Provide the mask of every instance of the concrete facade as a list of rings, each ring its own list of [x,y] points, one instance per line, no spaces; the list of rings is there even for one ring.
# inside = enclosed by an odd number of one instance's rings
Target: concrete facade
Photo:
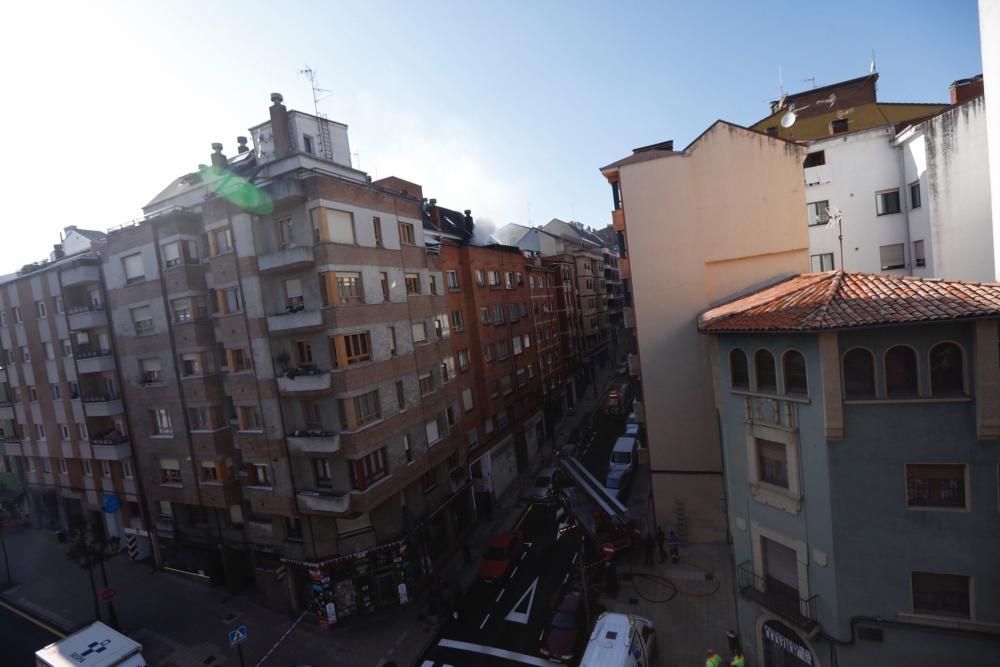
[[[683,151],[675,152],[671,147],[642,151],[602,169],[615,194],[614,228],[625,234],[626,255],[619,260],[620,275],[635,306],[624,308],[625,326],[636,328],[655,511],[659,523],[675,526],[688,542],[721,539],[725,534],[725,502],[717,422],[712,403],[708,348],[692,326],[701,309],[781,275],[808,269],[808,237],[799,213],[806,203],[801,168],[805,150],[797,145],[720,121],[713,125]]]

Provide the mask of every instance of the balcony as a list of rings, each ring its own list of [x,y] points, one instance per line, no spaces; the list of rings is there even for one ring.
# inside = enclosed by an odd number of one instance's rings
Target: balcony
[[[295,431],[287,437],[287,445],[290,453],[294,455],[331,455],[340,451],[340,439],[339,434],[326,431]]]
[[[625,306],[622,310],[623,314],[624,326],[629,329],[635,329],[635,310],[633,306]]]
[[[273,522],[265,522],[248,520],[245,524],[245,529],[247,538],[253,541],[270,540],[274,538],[274,529]]]
[[[121,398],[117,396],[103,395],[88,396],[83,398],[83,402],[85,407],[85,412],[88,417],[112,417],[123,413],[123,406]]]
[[[77,285],[100,282],[101,278],[99,265],[78,265],[61,272],[62,287],[69,287]]]
[[[345,515],[350,512],[351,501],[350,494],[338,494],[325,490],[304,490],[297,493],[298,505],[300,512],[312,514],[330,514]]]
[[[631,278],[630,261],[628,257],[624,257],[619,259],[619,276],[620,280],[630,280]]]
[[[804,179],[807,186],[819,185],[831,182],[831,174],[829,165],[824,164],[804,169]]]
[[[738,588],[741,595],[770,610],[809,634],[819,627],[817,610],[818,594],[806,599],[802,599],[795,588],[770,577],[761,576],[755,573],[751,562],[747,561],[738,565]]]
[[[295,369],[277,378],[279,392],[286,394],[292,394],[318,392],[329,390],[332,383],[332,374],[328,371],[321,371],[317,369]]]
[[[631,352],[628,356],[628,367],[629,375],[637,377],[641,376],[641,370],[639,356],[636,354],[631,354]]]
[[[97,373],[115,370],[115,360],[111,350],[86,350],[80,349],[76,354],[78,372],[82,374],[87,373]]]
[[[797,429],[797,403],[779,397],[749,396],[744,396],[744,418],[746,423],[756,423],[791,431]]]
[[[155,528],[161,537],[173,537],[176,532],[176,519],[172,516],[158,516],[155,520]]]
[[[318,329],[323,327],[323,318],[321,310],[298,310],[300,311],[289,312],[268,316],[267,321],[270,332],[273,333],[290,332],[309,329]]]
[[[277,271],[290,271],[304,269],[314,264],[313,246],[293,246],[271,253],[258,256],[258,272],[263,273]]]
[[[625,222],[623,209],[617,209],[612,211],[612,226],[614,231],[620,232],[625,230]]]
[[[7,456],[22,456],[23,452],[21,440],[15,437],[7,437],[2,440],[3,446],[3,450]]]
[[[73,307],[67,309],[68,324],[70,329],[75,331],[107,326],[108,322],[106,313],[102,304],[91,304],[89,305]]]
[[[0,420],[11,420],[15,419],[14,403],[9,401],[0,402]]]
[[[91,439],[93,458],[98,460],[121,461],[131,457],[131,452],[128,437],[119,436],[112,438],[95,438]]]

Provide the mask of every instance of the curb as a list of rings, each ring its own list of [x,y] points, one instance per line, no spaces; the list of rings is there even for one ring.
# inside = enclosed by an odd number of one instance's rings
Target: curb
[[[62,635],[60,639],[69,635],[88,624],[72,627],[68,626],[64,623],[34,609],[30,609],[5,595],[0,595],[0,604],[25,617],[48,631],[58,635]]]

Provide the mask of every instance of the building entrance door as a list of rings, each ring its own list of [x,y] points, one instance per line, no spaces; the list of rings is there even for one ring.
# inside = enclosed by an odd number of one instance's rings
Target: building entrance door
[[[771,602],[787,613],[797,616],[801,613],[800,606],[800,597],[798,589],[798,567],[795,551],[775,541],[765,538],[761,538],[764,564],[764,574],[766,586],[766,593]]]
[[[774,620],[763,623],[761,636],[764,653],[764,667],[813,667],[816,663],[812,651],[795,632],[779,621]]]

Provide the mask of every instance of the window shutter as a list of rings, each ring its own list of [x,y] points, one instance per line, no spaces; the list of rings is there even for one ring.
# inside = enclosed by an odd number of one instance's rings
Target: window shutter
[[[428,444],[434,443],[440,438],[439,434],[438,425],[436,420],[432,420],[425,423],[425,429],[426,431]]]
[[[180,252],[179,243],[175,242],[163,246],[163,256],[165,261],[168,265],[172,262],[180,261]]]
[[[179,462],[177,459],[169,458],[160,459],[160,468],[164,470],[180,470]]]
[[[314,241],[330,241],[329,232],[326,220],[326,209],[319,207],[311,210],[312,223],[313,231]]]
[[[144,277],[144,269],[141,255],[139,253],[122,258],[126,279],[130,280]]]
[[[326,209],[327,218],[328,236],[329,240],[336,243],[351,244],[355,244],[355,239],[353,223],[353,215],[349,212],[332,209]]]
[[[301,279],[296,278],[294,279],[285,280],[285,287],[287,298],[298,298],[303,297]]]

